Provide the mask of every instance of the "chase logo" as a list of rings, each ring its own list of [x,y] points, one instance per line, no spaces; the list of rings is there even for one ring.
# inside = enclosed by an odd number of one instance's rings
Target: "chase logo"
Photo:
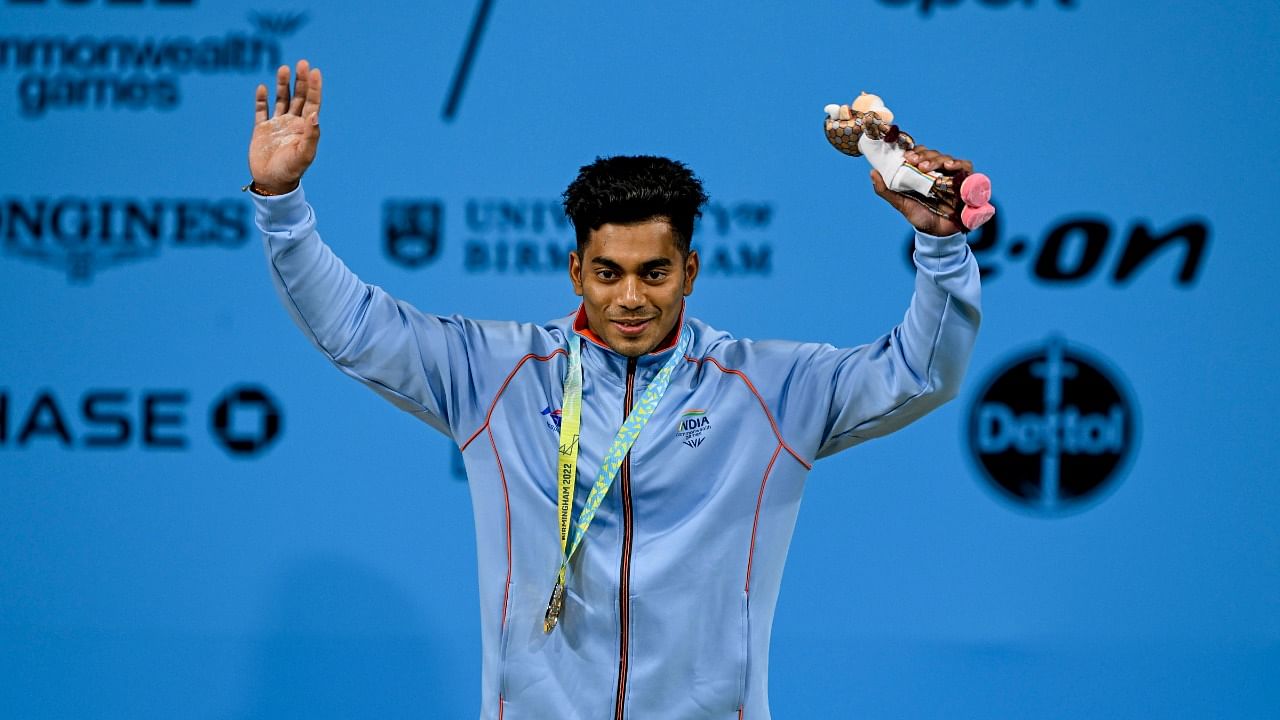
[[[553,409],[547,405],[541,412],[547,427],[557,433],[560,431],[562,420],[562,409]]]
[[[682,413],[677,423],[676,430],[676,436],[684,444],[692,448],[700,446],[705,441],[705,434],[709,431],[711,424],[705,410],[697,409],[691,409]]]
[[[997,494],[1022,509],[1047,517],[1081,511],[1110,491],[1137,447],[1136,407],[1120,378],[1101,360],[1055,336],[1042,346],[1015,356],[993,373],[983,386],[968,416],[968,440],[976,464]]]
[[[240,386],[230,390],[217,401],[211,413],[211,425],[214,436],[227,452],[234,456],[252,456],[262,453],[274,443],[281,431],[281,413],[278,405],[265,389],[255,386]]]

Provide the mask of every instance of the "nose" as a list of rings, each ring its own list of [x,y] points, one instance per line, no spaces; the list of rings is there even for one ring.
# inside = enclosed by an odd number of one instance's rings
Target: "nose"
[[[642,292],[641,283],[638,277],[629,276],[624,279],[621,285],[621,294],[618,301],[621,306],[630,310],[639,309],[643,307],[645,303]]]

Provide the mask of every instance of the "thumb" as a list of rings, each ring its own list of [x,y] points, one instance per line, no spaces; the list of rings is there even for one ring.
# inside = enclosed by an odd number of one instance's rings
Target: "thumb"
[[[878,170],[873,169],[870,174],[870,178],[873,186],[874,192],[896,209],[903,213],[907,200],[905,197],[898,193],[889,189]]]
[[[882,197],[885,197],[888,190],[887,186],[878,170],[872,169],[870,174],[870,178],[875,192]]]

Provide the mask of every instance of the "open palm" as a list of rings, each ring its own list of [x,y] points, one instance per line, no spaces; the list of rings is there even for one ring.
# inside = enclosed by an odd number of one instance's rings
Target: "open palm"
[[[291,97],[289,87],[290,69],[283,65],[277,71],[274,115],[268,116],[268,91],[264,84],[256,88],[254,128],[249,149],[249,164],[254,190],[263,194],[281,194],[293,190],[315,158],[320,134],[318,117],[321,101],[322,77],[319,69],[309,67],[306,59],[297,62],[296,83]]]

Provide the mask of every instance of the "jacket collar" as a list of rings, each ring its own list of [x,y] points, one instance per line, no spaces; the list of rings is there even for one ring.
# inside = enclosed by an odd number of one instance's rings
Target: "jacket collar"
[[[584,305],[580,305],[575,314],[572,326],[573,331],[597,346],[603,349],[616,354],[614,350],[605,343],[589,326]],[[644,356],[649,357],[662,355],[671,350],[677,345],[680,335],[684,328],[685,312],[685,305],[682,301],[679,319],[674,329],[662,343],[654,350]]]
[[[572,330],[602,352],[584,353],[584,362],[598,370],[604,370],[606,375],[625,380],[628,358],[618,353],[610,347],[589,327],[584,307],[580,305],[573,318]],[[691,332],[685,325],[685,305],[682,300],[680,315],[674,330],[656,349],[637,359],[637,375],[641,382],[647,382],[648,377],[660,369],[676,346],[682,332]]]

